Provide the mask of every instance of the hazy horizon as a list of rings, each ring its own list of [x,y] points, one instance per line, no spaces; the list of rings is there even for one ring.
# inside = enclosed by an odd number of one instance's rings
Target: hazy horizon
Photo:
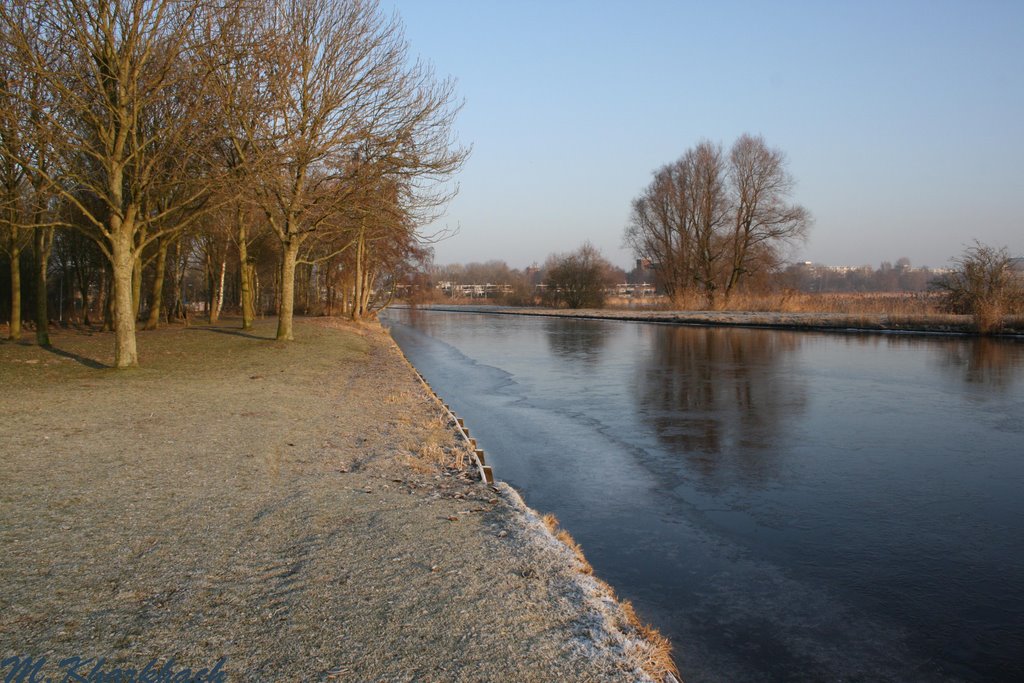
[[[816,218],[807,243],[790,252],[791,259],[837,265],[873,265],[907,256],[914,266],[944,267],[974,239],[1024,255],[1019,204],[1024,188],[1024,43],[1024,2],[787,3],[783,4],[719,3],[712,7],[671,2],[614,3],[566,2],[465,3],[392,0],[381,7],[399,12],[413,53],[432,63],[440,76],[452,75],[466,104],[456,125],[460,141],[474,145],[473,154],[457,178],[461,190],[435,228],[459,229],[459,234],[436,245],[435,261],[440,264],[503,260],[518,269],[591,240],[614,264],[629,268],[634,256],[621,243],[631,204],[655,171],[704,138],[728,146],[743,132],[762,135],[769,145],[784,150],[797,185],[793,197]]]

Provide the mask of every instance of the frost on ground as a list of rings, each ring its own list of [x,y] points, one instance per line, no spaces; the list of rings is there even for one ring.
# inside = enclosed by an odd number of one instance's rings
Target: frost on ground
[[[271,322],[249,334],[226,326],[175,328],[140,334],[140,370],[110,371],[112,341],[108,335],[79,331],[57,331],[51,351],[28,344],[0,343],[0,412],[6,419],[0,442],[0,655],[47,659],[42,674],[60,681],[57,662],[70,656],[105,658],[105,667],[142,668],[151,660],[199,670],[223,659],[228,681],[649,681],[639,666],[646,656],[644,638],[606,586],[579,571],[578,559],[506,485],[491,488],[455,465],[469,456],[449,420],[380,329],[319,320],[300,323],[293,343],[274,342]]]
[[[575,645],[585,657],[592,658],[612,653],[634,663],[636,667],[632,673],[638,681],[675,681],[678,673],[670,657],[668,642],[640,622],[630,606],[619,601],[608,584],[592,576],[590,567],[579,548],[571,538],[555,533],[554,518],[549,515],[543,518],[527,506],[514,488],[502,483],[496,487],[508,504],[520,517],[518,533],[513,540],[521,546],[521,554],[527,554],[533,549],[549,563],[544,569],[557,585],[556,591],[564,598],[564,607],[571,612],[579,612],[573,631]]]
[[[931,314],[927,315],[871,313],[781,312],[740,311],[686,311],[631,309],[579,309],[457,305],[438,305],[420,306],[420,308],[442,311],[479,312],[495,314],[631,321],[703,326],[750,327],[847,332],[888,332],[942,334],[974,334],[975,328],[972,317],[967,315]],[[1024,318],[1014,316],[1007,318],[1003,336],[1021,336],[1024,332]]]

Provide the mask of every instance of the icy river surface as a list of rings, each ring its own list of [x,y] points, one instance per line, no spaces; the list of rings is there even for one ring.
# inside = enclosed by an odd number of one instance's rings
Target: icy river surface
[[[1024,342],[927,336],[777,331],[393,309],[382,317],[406,355],[469,427],[499,478],[519,489],[530,507],[554,514],[582,545],[596,572],[671,639],[685,681],[1024,681]]]

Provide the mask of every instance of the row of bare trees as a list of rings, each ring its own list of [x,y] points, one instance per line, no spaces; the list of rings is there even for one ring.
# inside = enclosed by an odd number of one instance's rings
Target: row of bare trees
[[[354,319],[368,314],[372,296],[424,252],[424,238],[417,232],[452,195],[450,179],[468,154],[452,137],[458,105],[451,80],[438,79],[428,65],[410,59],[399,21],[383,15],[374,0],[224,0],[13,0],[0,7],[2,91],[2,228],[13,267],[25,234],[34,234],[40,277],[45,277],[54,228],[73,228],[92,241],[106,262],[117,368],[137,365],[136,324],[145,299],[150,327],[159,322],[165,282],[177,282],[183,253],[201,253],[209,279],[209,310],[214,317],[221,307],[229,272],[235,272],[244,327],[251,327],[256,310],[259,251],[278,259],[274,282],[279,339],[293,339],[297,273],[322,277],[326,289]],[[18,335],[21,315],[12,299],[11,334]],[[12,298],[19,296],[20,284],[12,281]]]
[[[705,140],[685,152],[678,160],[657,170],[651,183],[634,202],[624,240],[638,258],[650,260],[667,295],[677,302],[696,291],[710,308],[725,302],[751,276],[777,267],[785,245],[804,239],[812,219],[806,209],[788,200],[795,182],[786,170],[784,153],[768,146],[762,138],[743,134],[726,153],[720,145]]]

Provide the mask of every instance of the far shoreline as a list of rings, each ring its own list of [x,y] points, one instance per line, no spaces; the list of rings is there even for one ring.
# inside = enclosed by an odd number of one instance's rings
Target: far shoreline
[[[492,305],[432,304],[414,305],[402,303],[394,304],[390,308],[466,313],[566,318],[589,320],[609,320],[679,325],[684,326],[742,328],[841,333],[870,333],[1002,338],[1009,339],[1024,339],[1024,321],[1016,320],[1002,332],[987,334],[978,333],[970,315],[901,316],[885,314],[797,313],[742,311],[671,311],[608,309],[569,309],[521,307]]]

